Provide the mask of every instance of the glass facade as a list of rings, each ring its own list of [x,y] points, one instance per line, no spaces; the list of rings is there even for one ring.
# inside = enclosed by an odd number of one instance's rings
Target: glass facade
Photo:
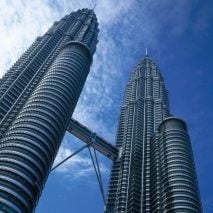
[[[92,56],[96,49],[98,30],[98,25],[96,17],[92,10],[83,9],[66,16],[59,21],[54,23],[44,36],[38,38],[23,55],[1,79],[0,94],[0,211],[9,212],[33,212],[50,170],[54,159],[68,125],[78,99],[88,74],[92,60]]]
[[[164,212],[201,212],[201,207],[197,182],[190,141],[185,125],[181,120],[170,117],[168,96],[168,92],[165,87],[163,78],[157,66],[147,54],[135,68],[131,75],[126,87],[123,103],[121,107],[117,133],[116,145],[120,151],[121,155],[119,159],[113,161],[107,199],[106,209],[105,213],[119,213]]]
[[[202,212],[200,200],[199,193],[198,185],[196,176],[192,150],[189,136],[187,132],[187,128],[185,123],[181,120],[177,118],[173,117],[169,117],[162,122],[159,127],[158,130],[151,141],[151,154],[152,152],[151,161],[151,207],[151,212],[163,212],[161,211],[170,212]]]

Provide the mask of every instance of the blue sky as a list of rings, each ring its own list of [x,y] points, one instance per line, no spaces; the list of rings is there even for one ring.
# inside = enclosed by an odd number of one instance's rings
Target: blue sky
[[[204,212],[213,213],[213,153],[213,97],[213,16],[213,1],[207,0],[139,0],[114,1],[110,0],[97,0],[97,5],[95,9],[100,26],[99,41],[90,73],[74,114],[75,118],[114,144],[117,121],[125,85],[132,70],[137,63],[144,55],[146,46],[148,49],[148,53],[154,60],[159,67],[165,80],[166,86],[169,91],[170,105],[172,114],[184,119],[187,123],[192,142]],[[0,77],[9,68],[37,36],[41,35],[57,20],[74,10],[85,7],[92,8],[96,1],[83,0],[79,1],[61,0],[45,0],[23,1],[1,0],[0,5],[1,18],[0,23]],[[87,150],[86,150],[50,174],[35,213],[82,212],[92,213],[97,212],[103,212],[103,203],[91,162]],[[84,144],[67,133],[56,160],[58,162]],[[110,171],[110,161],[104,157],[99,155],[102,174],[106,192]]]

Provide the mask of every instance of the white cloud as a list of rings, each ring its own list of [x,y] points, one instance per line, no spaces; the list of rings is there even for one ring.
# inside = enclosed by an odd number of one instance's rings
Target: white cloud
[[[115,1],[102,1],[98,2],[96,9],[100,28],[104,29],[100,34],[98,49],[95,56],[91,74],[89,76],[82,96],[75,113],[75,116],[90,128],[106,137],[112,142],[114,141],[115,128],[116,123],[110,126],[103,117],[103,113],[114,105],[119,104],[114,101],[114,90],[117,88],[116,83],[121,76],[121,70],[119,67],[121,63],[121,59],[115,58],[119,51],[116,46],[115,42],[107,30],[121,18],[127,12],[131,4],[129,0],[124,5],[123,1],[113,2]],[[42,35],[52,24],[56,20],[73,11],[79,8],[87,7],[92,8],[94,4],[90,1],[83,1],[76,3],[75,1],[61,0],[50,1],[46,0],[24,1],[20,0],[12,1],[3,0],[0,4],[0,13],[2,16],[0,22],[0,42],[1,47],[0,52],[0,76],[13,64],[34,40],[38,36]],[[55,171],[61,172],[72,173],[78,176],[90,175],[93,169],[89,158],[79,154]],[[56,158],[55,163],[69,155],[74,149],[64,142]],[[102,164],[102,170],[106,170]]]
[[[122,91],[129,72],[135,63],[135,53],[140,53],[140,57],[146,46],[150,47],[154,50],[157,50],[157,37],[167,26],[168,30],[167,33],[174,36],[182,33],[186,30],[187,22],[190,11],[190,3],[177,1],[170,3],[164,0],[158,1],[148,0],[148,1],[126,0],[128,1],[99,0],[95,9],[100,25],[99,41],[92,68],[80,99],[74,114],[74,117],[105,138],[112,142],[114,141],[115,132]],[[42,35],[51,25],[54,21],[79,8],[87,7],[92,8],[95,1],[85,0],[80,1],[60,0],[38,0],[30,1],[18,0],[14,1],[10,0],[1,0],[0,7],[1,20],[0,21],[0,76],[9,68],[34,40],[38,36]],[[71,171],[76,166],[79,168],[82,164],[81,172],[79,171],[77,175],[90,174],[91,163],[88,158],[78,155],[56,171],[66,172]],[[63,144],[56,159],[56,162],[70,154],[73,149]],[[131,67],[126,67],[127,63]]]
[[[1,59],[0,64],[0,76],[10,67],[27,48],[34,40],[37,36],[42,34],[49,28],[53,21],[58,15],[52,12],[48,6],[45,2],[41,0],[33,1],[20,1],[22,0],[11,1],[3,0],[0,4],[0,12],[1,16],[0,27],[0,46],[1,44],[0,55]]]
[[[135,0],[131,1],[117,1],[99,0],[95,9],[100,25],[102,37],[100,43],[99,52],[103,53],[104,57],[102,62],[110,61],[109,56],[116,49],[121,48],[111,43],[115,42],[116,34],[110,37],[113,26],[117,26],[117,33],[121,33],[119,40],[121,41],[123,46],[133,45],[137,46],[138,42],[142,40],[147,44],[152,46],[156,41],[157,34],[164,29],[167,28],[167,33],[174,34],[180,34],[184,32],[188,25],[188,21],[192,6],[192,2],[190,1],[185,2],[181,1],[169,2],[165,0],[157,1],[150,0],[146,1],[139,1]],[[79,2],[66,0],[40,0],[28,1],[18,0],[14,1],[10,0],[1,0],[0,7],[1,20],[0,21],[0,43],[1,47],[0,52],[1,59],[0,66],[0,76],[2,75],[31,43],[38,35],[42,35],[51,25],[54,21],[59,19],[66,14],[74,10],[85,7],[92,8],[96,1],[84,0]],[[107,44],[106,48],[101,43]],[[111,46],[112,48],[111,52],[109,52]]]
[[[89,153],[88,148],[85,148],[85,149],[65,162],[53,171],[54,172],[62,173],[66,173],[66,174],[65,178],[69,177],[69,180],[78,179],[87,177],[95,174],[95,171]],[[67,133],[57,155],[53,166],[57,165],[60,162],[69,156],[75,151],[86,144],[82,143],[79,147],[79,141],[71,141],[70,142],[69,137]],[[103,176],[108,175],[110,169],[106,167],[103,162],[99,161],[100,172],[101,172]],[[72,143],[72,145],[70,148],[70,143]]]

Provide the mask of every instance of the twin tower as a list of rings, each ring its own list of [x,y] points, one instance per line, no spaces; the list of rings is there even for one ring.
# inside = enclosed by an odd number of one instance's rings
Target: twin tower
[[[96,47],[98,32],[98,23],[93,10],[83,9],[71,13],[55,23],[42,37],[38,37],[35,41],[10,69],[0,80],[0,212],[33,212],[46,181],[62,139],[68,127],[78,99],[87,77]],[[127,84],[119,119],[115,146],[97,142],[96,147],[103,146],[105,150],[110,152],[113,147],[118,153],[113,159],[110,181],[105,209],[106,213],[124,213],[197,212],[202,212],[198,187],[191,145],[185,122],[172,116],[169,111],[168,94],[162,77],[158,68],[150,57],[146,54],[133,71]]]

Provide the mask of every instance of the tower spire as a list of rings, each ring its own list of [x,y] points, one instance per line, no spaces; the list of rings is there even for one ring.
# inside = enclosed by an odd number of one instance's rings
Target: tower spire
[[[97,4],[95,2],[93,9],[92,9],[94,12],[94,8],[95,9]]]
[[[148,56],[148,52],[146,47],[145,52],[145,56]]]

